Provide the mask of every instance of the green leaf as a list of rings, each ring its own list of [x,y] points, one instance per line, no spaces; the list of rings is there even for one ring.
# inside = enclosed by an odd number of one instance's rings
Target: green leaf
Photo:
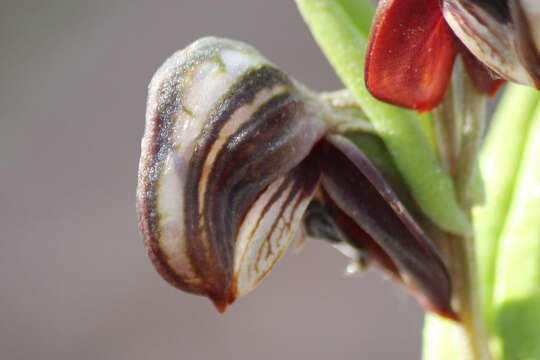
[[[540,359],[540,165],[540,106],[537,106],[528,131],[521,161],[507,218],[500,237],[494,287],[493,319],[495,331],[500,340],[499,348],[502,352],[504,359]],[[512,132],[511,137],[516,136]]]
[[[315,39],[346,86],[355,96],[359,104],[370,120],[379,136],[383,139],[397,166],[406,181],[413,196],[425,214],[442,229],[458,234],[467,234],[471,232],[471,227],[465,215],[459,206],[452,180],[442,168],[421,127],[415,113],[380,102],[371,96],[365,87],[363,70],[367,36],[365,24],[366,20],[357,18],[362,14],[348,12],[356,8],[368,6],[369,0],[296,0],[298,6]]]
[[[482,288],[484,307],[488,322],[488,327],[491,322],[491,310],[494,278],[499,239],[507,217],[519,167],[523,153],[527,136],[535,109],[540,99],[540,93],[534,89],[509,83],[497,108],[480,156],[480,164],[486,195],[486,205],[475,208],[473,212],[480,279]]]

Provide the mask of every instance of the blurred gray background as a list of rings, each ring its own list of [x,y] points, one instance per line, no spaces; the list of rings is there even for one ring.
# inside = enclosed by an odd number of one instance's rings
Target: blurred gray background
[[[146,255],[138,231],[134,204],[137,167],[144,122],[146,87],[154,71],[170,54],[202,36],[211,34],[239,39],[255,45],[266,56],[302,82],[317,90],[340,88],[339,81],[310,36],[291,0],[176,1],[171,0],[47,1],[3,0],[0,4],[0,260],[0,359],[236,359],[419,359],[422,318],[421,308],[407,295],[372,271],[357,278],[343,277],[346,259],[322,242],[307,243],[299,254],[289,252],[255,291],[235,303],[224,316],[217,313],[208,300],[179,292],[164,282],[153,269]]]

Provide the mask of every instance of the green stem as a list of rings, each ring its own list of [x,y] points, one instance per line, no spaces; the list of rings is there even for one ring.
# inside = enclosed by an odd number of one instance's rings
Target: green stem
[[[441,104],[437,108],[433,110],[433,116],[434,126],[437,140],[439,158],[444,169],[451,175],[455,174],[460,148],[460,120],[457,115],[457,110],[455,104],[457,98],[456,80],[453,79]]]
[[[439,324],[440,320],[433,317],[426,322],[424,359],[447,359],[456,358],[463,359],[486,360],[491,358],[489,351],[487,329],[485,325],[479,289],[474,238],[469,236],[446,235],[442,242],[438,240],[452,276],[455,305],[461,320],[461,326],[444,323]],[[436,114],[438,140],[442,162],[448,166],[448,171],[453,173],[460,204],[470,219],[473,201],[471,191],[476,168],[478,151],[485,125],[485,96],[478,92],[465,72],[460,71],[463,76],[460,83],[464,101],[458,101],[460,106],[456,106],[457,99],[451,90],[447,93],[446,100]],[[440,347],[434,352],[430,341],[436,341],[437,337],[459,339],[454,343],[440,343]],[[463,124],[458,124],[461,118]]]
[[[474,237],[456,237],[454,241],[449,241],[452,248],[451,260],[455,291],[459,299],[459,313],[462,318],[462,324],[469,340],[469,345],[472,359],[482,360],[491,358],[489,351],[487,328],[485,324],[478,282],[478,274],[474,241]],[[478,93],[468,76],[464,72],[463,83],[463,93],[465,101],[463,103],[463,122],[461,144],[455,176],[456,186],[461,206],[470,218],[472,205],[471,186],[476,167],[481,140],[484,132],[486,119],[485,109],[486,105],[485,96]]]
[[[476,258],[473,238],[457,237],[449,242],[452,252],[453,263],[451,267],[452,274],[454,281],[454,289],[459,300],[459,312],[463,328],[467,338],[466,347],[471,359],[486,360],[491,358],[489,353],[487,327],[485,325],[478,288]]]
[[[486,121],[486,96],[478,92],[471,80],[466,72],[462,72],[463,76],[462,85],[463,90],[462,92],[464,100],[462,109],[463,113],[463,122],[461,139],[461,143],[457,167],[455,175],[456,186],[462,207],[469,213],[473,204],[471,195],[472,183],[477,165],[480,146],[485,131]]]
[[[487,331],[482,314],[481,304],[478,294],[478,288],[476,278],[476,268],[474,244],[471,238],[451,236],[444,238],[444,247],[443,251],[445,258],[449,259],[449,268],[452,275],[455,298],[461,322],[457,323],[440,317],[434,314],[426,314],[426,318],[424,330],[423,355],[423,360],[486,360],[491,359],[488,344]]]

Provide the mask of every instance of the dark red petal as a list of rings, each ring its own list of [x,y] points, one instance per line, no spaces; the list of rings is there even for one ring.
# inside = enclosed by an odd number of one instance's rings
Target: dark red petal
[[[505,80],[500,78],[498,75],[491,71],[481,62],[456,38],[456,43],[462,56],[464,64],[468,74],[479,92],[486,94],[493,97],[501,86],[505,83]]]
[[[369,259],[374,260],[376,265],[390,273],[394,279],[401,282],[403,280],[396,265],[391,258],[377,242],[366,232],[348,215],[342,210],[329,198],[329,203],[332,208],[335,219],[339,227],[347,235],[347,240],[353,247],[361,249],[367,253]]]
[[[406,210],[395,194],[378,171],[358,148],[343,136],[328,136],[321,142],[323,147],[321,185],[332,202],[369,235],[379,247],[371,253],[386,253],[391,260],[389,264],[381,257],[382,265],[391,271],[396,268],[407,289],[427,308],[449,318],[457,318],[450,305],[451,293],[451,283],[448,269],[430,240]],[[360,239],[362,245],[366,245],[365,239]],[[338,225],[343,226],[342,222]]]
[[[428,111],[435,107],[441,102],[447,87],[456,55],[456,50],[453,44],[453,36],[444,19],[440,9],[439,0],[384,0],[379,3],[368,45],[365,68],[365,79],[368,90],[378,99],[397,105],[422,111]]]

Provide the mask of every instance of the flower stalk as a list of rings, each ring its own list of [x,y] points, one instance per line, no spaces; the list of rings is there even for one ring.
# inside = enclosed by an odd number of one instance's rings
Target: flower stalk
[[[460,354],[459,358],[490,360],[488,345],[487,328],[485,325],[479,288],[475,249],[473,236],[459,236],[441,233],[438,242],[452,275],[455,305],[460,316],[462,326],[444,325],[444,320],[434,317],[426,322],[424,359],[445,359]],[[439,156],[444,167],[454,180],[460,205],[471,221],[472,214],[473,198],[472,191],[481,140],[484,132],[486,119],[485,113],[486,103],[485,95],[479,93],[467,74],[463,72],[461,66],[456,66],[454,79],[441,104],[434,112],[437,141],[439,145]],[[433,337],[444,328],[448,329],[437,336],[462,339],[454,343],[437,342],[437,351],[430,350],[430,343],[434,342]],[[452,332],[452,337],[447,333]]]
[[[456,96],[458,95],[456,89],[456,81],[452,81],[448,90],[440,106],[433,110],[433,118],[435,131],[437,142],[438,155],[441,162],[441,166],[446,170],[448,174],[455,174],[460,147],[460,132],[461,118],[456,117],[458,110],[456,107]]]

